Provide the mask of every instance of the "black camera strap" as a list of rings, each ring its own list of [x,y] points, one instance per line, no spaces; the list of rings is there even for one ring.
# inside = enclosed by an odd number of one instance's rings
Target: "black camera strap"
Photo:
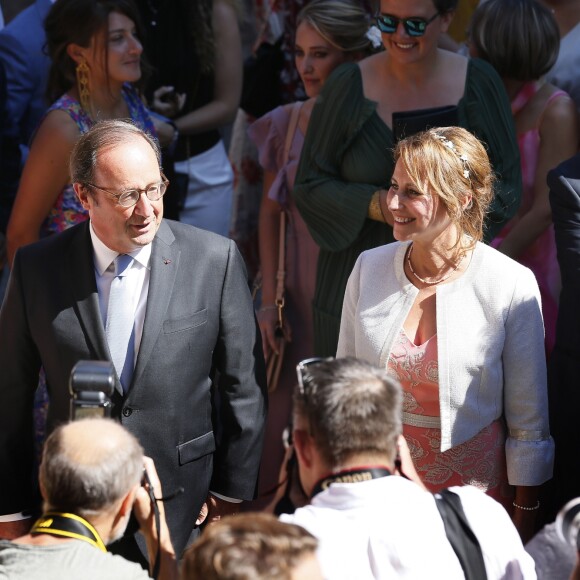
[[[464,572],[466,580],[488,580],[482,550],[478,540],[469,523],[463,509],[460,496],[448,489],[444,489],[434,495],[437,506],[443,521],[447,537],[457,557]]]
[[[83,518],[77,515],[69,513],[53,512],[48,512],[36,521],[32,527],[31,532],[32,535],[43,534],[48,534],[76,539],[84,541],[101,550],[107,552],[105,545],[94,527],[87,521]]]
[[[327,489],[333,483],[355,483],[367,481],[391,475],[391,471],[385,467],[379,466],[372,467],[361,467],[343,470],[326,477],[319,481],[314,487],[311,497]]]

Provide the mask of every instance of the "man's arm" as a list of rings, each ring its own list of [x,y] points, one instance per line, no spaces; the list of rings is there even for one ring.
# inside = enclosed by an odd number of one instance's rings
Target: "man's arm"
[[[218,432],[220,436],[214,459],[214,470],[210,490],[227,497],[249,500],[254,497],[261,454],[267,405],[265,369],[260,334],[256,321],[244,264],[234,242],[230,241],[226,270],[222,288],[219,336],[214,352],[214,364],[219,377]]]
[[[159,512],[159,531],[157,528],[154,511],[149,493],[151,489],[155,498],[159,498],[163,495],[160,481],[152,459],[146,456],[144,460],[149,482],[146,487],[140,487],[137,493],[133,509],[141,531],[145,538],[150,566],[150,572],[153,572],[153,568],[156,558],[160,558],[158,580],[173,580],[178,578],[177,560],[166,521],[163,501],[156,502]]]

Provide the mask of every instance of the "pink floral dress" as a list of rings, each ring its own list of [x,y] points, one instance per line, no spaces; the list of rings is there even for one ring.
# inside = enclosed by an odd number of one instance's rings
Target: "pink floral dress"
[[[512,506],[513,493],[507,482],[505,451],[505,427],[501,420],[494,421],[471,439],[444,452],[440,452],[441,444],[437,334],[418,347],[409,338],[402,328],[390,352],[387,366],[389,374],[399,380],[403,389],[403,432],[417,471],[426,487],[433,492],[455,485],[472,485],[481,489],[506,507]]]
[[[551,225],[517,258],[518,262],[531,269],[536,277],[540,291],[545,329],[545,342],[547,355],[551,353],[555,343],[556,325],[560,287],[560,273],[556,253],[556,245],[553,225]],[[530,209],[534,200],[534,184],[539,159],[540,145],[540,138],[539,129],[546,109],[553,100],[569,96],[565,91],[554,91],[548,99],[535,127],[517,135],[520,154],[522,177],[522,199],[520,207],[515,217],[509,221],[492,243],[493,247],[497,248],[515,225]],[[525,107],[541,87],[538,83],[532,82],[524,85],[512,102],[512,112],[514,116]]]

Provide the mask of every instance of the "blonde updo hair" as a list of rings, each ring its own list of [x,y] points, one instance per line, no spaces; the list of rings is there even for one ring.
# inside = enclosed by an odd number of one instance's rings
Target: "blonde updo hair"
[[[371,42],[366,35],[369,28],[369,17],[359,2],[351,0],[312,0],[298,13],[296,27],[303,23],[307,23],[331,45],[345,53],[358,52],[365,54],[371,54],[374,50]]]
[[[411,136],[397,143],[394,155],[395,162],[400,160],[411,179],[422,192],[430,191],[435,193],[443,203],[449,216],[458,229],[458,238],[455,246],[465,250],[473,248],[476,242],[482,240],[484,219],[493,197],[493,187],[495,179],[486,149],[480,141],[468,131],[460,127],[443,127],[431,129]],[[471,200],[464,209],[465,197],[471,194]]]

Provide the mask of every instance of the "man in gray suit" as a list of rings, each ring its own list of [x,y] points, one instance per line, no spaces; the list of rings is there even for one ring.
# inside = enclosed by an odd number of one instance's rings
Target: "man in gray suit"
[[[236,511],[237,501],[254,498],[266,410],[265,374],[260,339],[242,260],[233,241],[183,224],[162,219],[166,182],[160,168],[157,143],[133,125],[119,120],[98,123],[78,141],[71,158],[71,175],[76,193],[91,220],[18,251],[0,318],[0,515],[0,536],[23,532],[27,524],[20,512],[31,508],[33,489],[32,401],[40,366],[44,367],[50,399],[49,429],[68,418],[69,399],[68,380],[73,365],[80,359],[113,360],[117,373],[113,413],[137,438],[156,464],[166,495],[182,487],[185,491],[166,504],[167,520],[178,555],[197,532],[196,526],[207,516],[211,519]],[[117,308],[129,306],[132,317],[124,348],[124,364],[118,364],[115,341],[124,333],[122,325],[110,336],[110,313]],[[126,281],[128,294],[113,306],[114,287],[121,277]],[[124,274],[114,268],[117,256],[133,258]],[[128,556],[134,542],[120,551]]]

